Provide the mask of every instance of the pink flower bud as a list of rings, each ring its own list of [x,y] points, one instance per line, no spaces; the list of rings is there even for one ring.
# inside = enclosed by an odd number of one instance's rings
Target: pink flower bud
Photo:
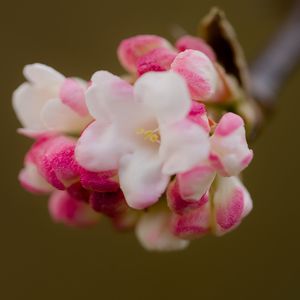
[[[63,190],[79,179],[79,170],[80,168],[75,160],[74,153],[75,145],[76,143],[74,139],[62,136],[55,136],[57,137],[45,138],[39,139],[30,149],[28,154],[36,166],[40,174],[53,186],[58,189]]]
[[[157,48],[172,48],[168,41],[161,37],[154,35],[138,35],[133,37],[123,40],[120,44],[117,51],[118,57],[120,62],[124,68],[130,72],[135,73],[137,69],[136,68],[137,60],[142,56]]]
[[[203,39],[196,37],[191,36],[189,35],[185,35],[178,39],[176,43],[176,47],[178,51],[182,52],[188,49],[190,49],[200,51],[207,55],[214,63],[216,60],[216,56],[213,50]]]
[[[86,202],[79,201],[71,196],[68,192],[64,191],[54,191],[49,200],[49,212],[54,221],[65,224],[66,225],[78,227],[85,227],[93,225],[97,223],[99,219],[100,215],[93,210]]]
[[[187,212],[182,215],[174,214],[172,218],[172,233],[180,238],[187,239],[192,239],[201,237],[206,234],[210,232],[211,225],[210,222],[211,215],[210,208],[210,203],[206,203],[199,208]]]
[[[117,171],[112,171],[94,172],[88,171],[82,168],[81,170],[80,168],[80,182],[83,187],[88,190],[98,192],[114,192],[119,190],[119,184],[117,178]]]
[[[237,175],[244,169],[248,166],[251,161],[253,157],[253,151],[249,149],[246,139],[245,132],[244,123],[243,119],[239,116],[235,114],[231,113],[226,113],[221,119],[217,126],[213,135],[211,138],[211,146],[212,150],[211,152],[210,159],[213,165],[220,174],[224,176],[230,176]]]
[[[115,217],[119,215],[125,211],[128,207],[125,201],[124,196],[121,190],[116,191],[118,192],[107,192],[103,193],[95,192],[91,194],[90,201],[91,206],[95,211],[100,212],[110,217]]]
[[[218,76],[214,66],[210,59],[203,53],[199,51],[193,50],[186,50],[178,54],[175,59],[171,65],[171,70],[175,71],[184,77],[186,81],[189,88],[190,93],[193,100],[204,100],[209,101],[216,91],[218,84]]]
[[[170,230],[171,215],[167,212],[163,211],[152,211],[144,214],[140,219],[136,227],[136,234],[138,239],[144,248],[148,250],[157,251],[163,251],[180,250],[185,248],[188,246],[189,242],[178,238],[173,235]]]
[[[147,72],[152,71],[158,72],[159,71],[165,71],[170,69],[171,64],[175,58],[177,54],[177,52],[167,48],[157,48],[148,53],[143,56],[140,57],[137,61],[137,69],[139,76]]]
[[[200,207],[205,204],[208,200],[208,199],[207,195],[203,195],[198,199],[196,201],[194,200],[185,199],[183,198],[179,188],[178,180],[174,180],[174,181],[170,183],[167,192],[167,199],[169,208],[174,212],[178,214],[183,214],[191,210],[195,210],[195,209]]]
[[[230,231],[238,226],[242,220],[252,209],[252,201],[250,196],[248,192],[244,186],[241,182],[237,177],[222,177],[218,177],[218,181],[216,190],[214,194],[213,202],[214,212],[214,220],[215,224],[214,229],[214,233],[217,235],[222,235]]]

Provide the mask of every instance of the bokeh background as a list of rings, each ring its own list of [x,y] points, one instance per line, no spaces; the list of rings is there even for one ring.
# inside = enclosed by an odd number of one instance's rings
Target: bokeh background
[[[249,62],[255,57],[284,18],[293,1],[285,0],[190,0],[112,1],[27,0],[2,2],[0,13],[0,62],[1,157],[0,262],[0,299],[10,300],[87,299],[229,299],[233,300],[274,299],[300,299],[300,264],[299,260],[300,250],[299,148],[300,69],[294,73],[279,96],[277,110],[264,131],[254,145],[255,159],[245,174],[245,180],[254,200],[254,210],[237,230],[221,238],[209,237],[196,241],[184,252],[161,254],[144,252],[132,233],[122,235],[115,232],[105,220],[98,226],[89,230],[76,230],[52,223],[48,216],[46,198],[31,195],[21,189],[16,178],[22,163],[23,156],[30,144],[29,140],[16,134],[16,129],[19,125],[11,106],[11,93],[23,81],[22,68],[27,63],[42,62],[50,65],[67,75],[77,75],[87,79],[98,69],[108,69],[116,73],[123,72],[116,58],[116,47],[122,38],[141,33],[154,33],[172,39],[170,28],[176,23],[189,32],[194,33],[199,20],[214,4],[222,7],[235,27]]]

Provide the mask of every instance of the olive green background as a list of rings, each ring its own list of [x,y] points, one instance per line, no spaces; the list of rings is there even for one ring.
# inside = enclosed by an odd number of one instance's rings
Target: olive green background
[[[77,75],[89,80],[93,72],[100,69],[108,69],[116,73],[123,72],[116,58],[116,47],[121,39],[139,33],[155,33],[171,38],[171,25],[178,24],[189,32],[194,33],[197,23],[210,7],[216,4],[223,8],[236,29],[248,59],[252,60],[280,23],[290,6],[291,1],[277,0],[248,0],[208,1],[201,0],[99,1],[37,1],[1,2],[0,17],[0,71],[1,143],[0,268],[0,299],[8,300],[113,299],[233,299],[300,299],[300,265],[299,260],[300,250],[299,151],[300,69],[294,73],[279,97],[278,109],[261,136],[254,145],[255,159],[245,174],[245,181],[254,199],[254,210],[237,230],[221,238],[208,237],[194,242],[186,251],[166,254],[148,253],[140,247],[133,234],[117,234],[105,220],[98,226],[90,230],[76,230],[52,223],[48,216],[46,198],[32,195],[22,190],[16,179],[25,153],[31,142],[14,131],[19,125],[11,107],[11,93],[23,81],[22,68],[27,63],[42,62],[50,65],[67,75]]]

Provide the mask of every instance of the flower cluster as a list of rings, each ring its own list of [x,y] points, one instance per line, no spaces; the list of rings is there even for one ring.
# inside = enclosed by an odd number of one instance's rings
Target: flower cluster
[[[140,35],[122,41],[117,52],[120,62],[129,74],[119,77],[106,71],[97,71],[88,83],[78,78],[67,78],[48,66],[40,64],[27,65],[23,70],[27,81],[13,93],[13,107],[23,127],[18,132],[35,140],[25,157],[24,166],[20,173],[19,179],[23,187],[32,193],[49,194],[49,213],[54,220],[72,226],[88,226],[96,224],[101,216],[107,216],[118,230],[134,229],[139,241],[147,250],[176,250],[185,248],[191,239],[199,238],[206,234],[222,235],[237,227],[252,208],[252,201],[240,178],[240,174],[251,162],[253,155],[247,144],[243,119],[231,108],[240,96],[237,80],[225,71],[212,48],[202,39],[190,36],[181,37],[174,46],[162,37],[151,35]]]

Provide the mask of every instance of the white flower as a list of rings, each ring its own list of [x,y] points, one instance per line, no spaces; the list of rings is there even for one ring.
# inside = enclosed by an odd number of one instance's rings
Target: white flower
[[[87,85],[84,81],[77,79],[65,78],[64,76],[47,65],[35,64],[25,66],[24,71],[24,76],[28,81],[17,88],[13,95],[13,107],[23,127],[20,132],[26,135],[34,137],[48,131],[55,131],[67,133],[80,133],[92,120],[86,107],[84,93]]]
[[[209,135],[202,127],[187,118],[192,105],[187,86],[183,78],[174,72],[149,72],[139,78],[133,87],[125,81],[105,71],[101,71],[94,74],[92,78],[92,85],[88,90],[86,97],[89,112],[96,120],[83,132],[76,149],[76,156],[79,163],[85,168],[92,171],[119,170],[120,185],[129,206],[138,209],[142,209],[151,205],[156,202],[165,190],[171,175],[187,171],[208,158],[209,150]]]

